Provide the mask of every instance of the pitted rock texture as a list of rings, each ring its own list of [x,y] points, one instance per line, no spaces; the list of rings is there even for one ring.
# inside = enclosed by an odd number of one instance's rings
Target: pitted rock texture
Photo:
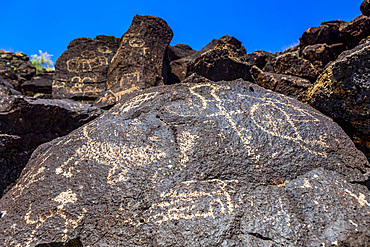
[[[256,66],[251,67],[251,73],[254,79],[254,82],[260,86],[275,92],[283,94],[287,96],[295,98],[300,99],[305,92],[313,85],[309,80],[298,77],[267,72],[264,72]]]
[[[342,54],[341,54],[336,61],[327,68],[316,82],[313,87],[309,89],[303,99],[307,103],[329,116],[341,126],[356,144],[356,145],[370,160],[370,63],[369,59],[370,53],[370,41]]]
[[[14,87],[6,80],[1,76],[0,77],[0,96],[11,95],[19,95],[22,93],[14,89]]]
[[[277,56],[276,55],[268,52],[262,51],[256,51],[252,53],[246,55],[246,62],[252,66],[254,65],[261,69],[265,68],[264,67],[267,63],[269,61],[273,58]]]
[[[321,44],[328,44],[328,45],[337,43],[341,43],[343,42],[343,38],[340,32],[340,29],[346,22],[339,20],[335,21],[322,22],[320,26],[318,27],[312,27],[305,31],[301,37],[300,40],[300,47],[303,48],[310,45]]]
[[[181,44],[177,44],[177,45],[168,47],[168,58],[170,62],[176,60],[186,57],[190,56],[197,52],[197,51],[192,49],[189,45]]]
[[[52,98],[52,91],[53,77],[55,72],[54,71],[50,71],[44,70],[45,71],[38,72],[31,80],[26,82],[22,84],[22,91],[27,95],[36,97],[37,96],[46,98]]]
[[[106,107],[115,104],[123,95],[134,91],[160,85],[166,84],[167,80],[167,72],[169,64],[167,57],[166,50],[173,36],[172,30],[163,19],[157,17],[136,15],[133,20],[131,25],[126,33],[122,36],[120,45],[109,67],[108,74],[108,79],[106,83],[106,87],[107,91],[102,93],[100,97],[95,103],[98,107]]]
[[[251,81],[252,79],[249,71],[251,67],[246,61],[246,52],[245,48],[241,44],[241,42],[233,37],[228,36],[224,36],[219,40],[217,45],[213,49],[206,52],[201,55],[196,59],[188,64],[187,69],[187,76],[195,73],[207,78],[213,81],[229,81],[241,78],[244,80]]]
[[[29,61],[29,57],[22,53],[15,53],[0,51],[0,75],[11,84],[14,89],[21,92],[21,84],[31,79],[36,73],[36,69],[34,65]]]
[[[361,5],[360,8],[361,11],[363,15],[368,16],[370,16],[370,0],[364,0]]]
[[[112,36],[99,35],[93,41],[89,38],[81,38],[71,41],[66,51],[60,56],[56,62],[52,88],[53,94],[53,98],[65,98],[90,102],[94,101],[105,88],[105,84],[107,79],[108,67],[119,46],[119,39]]]
[[[268,62],[264,68],[264,71],[273,73],[289,75],[295,76],[307,79],[314,82],[319,75],[318,71],[310,61],[299,56],[298,52],[289,52],[280,55],[272,59]]]
[[[33,151],[41,144],[49,141],[55,138],[65,135],[84,124],[92,120],[101,114],[101,110],[86,104],[69,100],[52,100],[36,99],[23,96],[5,96],[0,99],[0,198],[8,186],[15,182],[28,161]]]
[[[361,40],[369,36],[370,34],[370,17],[364,15],[360,15],[351,21],[342,26],[341,26],[340,30],[341,34],[344,38],[348,48],[352,48],[358,45]]]
[[[335,241],[344,241],[361,233],[364,237],[369,236],[369,192],[364,185],[356,184],[369,178],[369,164],[364,155],[356,149],[353,143],[337,124],[309,106],[287,97],[264,89],[254,84],[240,81],[194,84],[180,84],[158,87],[128,94],[108,112],[66,136],[42,145],[35,151],[17,183],[0,201],[0,240],[4,246],[33,246],[44,243],[63,242],[79,238],[83,246],[314,246],[321,244],[329,245]]]
[[[192,55],[171,61],[169,73],[169,84],[173,84],[185,81],[187,77],[197,74],[211,80],[209,77],[211,77],[215,80],[223,80],[219,78],[230,80],[230,78],[244,78],[246,73],[249,79],[249,74],[247,70],[249,65],[245,64],[247,60],[245,47],[241,46],[241,42],[235,38],[228,35],[226,35],[218,39],[214,39],[202,49],[193,53]],[[213,76],[211,74],[216,71],[218,72]],[[236,71],[234,69],[242,70],[234,72]],[[216,47],[219,47],[214,51]],[[229,75],[225,72],[229,72]],[[222,68],[218,71],[216,70]]]

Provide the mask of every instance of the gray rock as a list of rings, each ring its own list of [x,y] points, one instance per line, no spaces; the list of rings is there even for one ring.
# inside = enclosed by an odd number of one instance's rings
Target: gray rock
[[[40,146],[33,154],[16,185],[0,201],[0,241],[6,246],[18,245],[29,246],[45,243],[64,242],[78,238],[84,246],[311,246],[319,242],[327,245],[357,236],[355,230],[369,236],[369,191],[361,183],[369,178],[369,164],[363,154],[356,149],[353,143],[340,127],[329,118],[308,106],[288,97],[266,90],[254,84],[241,81],[195,84],[180,84],[153,88],[128,94],[108,112],[66,136]]]

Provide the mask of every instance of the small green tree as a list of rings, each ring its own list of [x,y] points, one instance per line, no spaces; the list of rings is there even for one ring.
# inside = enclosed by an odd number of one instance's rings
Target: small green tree
[[[37,71],[41,71],[45,69],[50,71],[55,69],[53,66],[54,64],[50,57],[54,55],[50,54],[46,53],[48,52],[42,52],[40,49],[39,52],[40,55],[34,54],[35,55],[31,55],[31,63],[35,66]]]

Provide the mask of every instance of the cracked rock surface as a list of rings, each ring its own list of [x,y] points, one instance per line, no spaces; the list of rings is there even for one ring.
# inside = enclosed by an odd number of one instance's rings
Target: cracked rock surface
[[[288,97],[264,89],[254,84],[240,80],[229,82],[206,82],[202,84],[180,84],[151,88],[125,95],[110,111],[66,136],[42,145],[34,152],[16,185],[0,201],[0,242],[7,246],[45,246],[49,243],[65,243],[77,238],[83,246],[328,246],[334,244],[346,247],[354,238],[360,246],[366,246],[370,238],[369,224],[370,198],[369,190],[362,184],[369,179],[369,163],[341,128],[329,118],[309,106]]]

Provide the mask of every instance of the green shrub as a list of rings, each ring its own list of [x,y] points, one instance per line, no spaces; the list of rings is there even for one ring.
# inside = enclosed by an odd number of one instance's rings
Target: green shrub
[[[31,63],[35,66],[37,71],[48,70],[52,70],[56,69],[53,67],[54,64],[50,57],[54,55],[50,54],[46,53],[48,52],[42,52],[40,49],[39,52],[40,55],[34,54],[36,55],[31,55]]]

